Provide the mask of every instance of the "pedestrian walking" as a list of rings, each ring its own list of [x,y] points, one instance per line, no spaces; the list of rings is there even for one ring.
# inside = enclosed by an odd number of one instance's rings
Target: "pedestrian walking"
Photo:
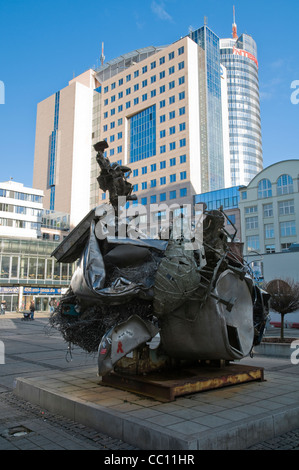
[[[34,301],[31,301],[30,306],[30,319],[32,320],[34,319],[35,305]]]
[[[6,306],[6,301],[4,300],[2,301],[1,302],[1,315],[5,314]]]

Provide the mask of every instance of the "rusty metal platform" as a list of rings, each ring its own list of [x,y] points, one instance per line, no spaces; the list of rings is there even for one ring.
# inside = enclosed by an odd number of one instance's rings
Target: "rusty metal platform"
[[[235,364],[229,364],[222,367],[193,366],[170,371],[169,370],[158,373],[151,373],[147,375],[127,375],[113,372],[102,378],[102,384],[156,399],[163,402],[170,402],[181,396],[211,390],[228,386],[242,384],[248,382],[264,380],[264,368]]]

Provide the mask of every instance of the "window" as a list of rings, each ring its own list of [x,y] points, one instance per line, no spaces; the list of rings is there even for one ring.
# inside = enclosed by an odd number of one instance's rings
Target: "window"
[[[147,188],[147,182],[142,182],[142,190],[146,190]]]
[[[169,68],[169,75],[173,74],[175,71],[175,67],[173,66]]]
[[[173,126],[169,128],[169,134],[171,135],[175,134],[175,126]]]
[[[116,85],[116,84],[114,81],[111,85],[111,89],[115,89]]]
[[[227,223],[228,225],[235,224],[235,216],[236,215],[232,214],[228,216]]]
[[[278,204],[279,215],[285,215],[294,214],[294,200],[289,200],[287,201],[280,201]]]
[[[146,167],[142,167],[142,174],[147,174],[147,167],[145,166]]]
[[[166,183],[166,177],[164,176],[165,177],[160,177],[160,185],[165,185]]]
[[[134,169],[133,172],[133,177],[137,177],[138,175],[138,169]]]
[[[169,89],[173,89],[175,86],[175,81],[171,81],[170,83],[169,81]]]
[[[131,79],[131,74],[130,74],[126,76],[126,82],[129,82]]]
[[[161,57],[159,60],[159,64],[161,65],[165,63],[165,56]]]
[[[160,138],[164,138],[166,135],[166,131],[165,130],[161,130],[160,133]]]
[[[121,99],[123,96],[123,91],[122,91],[118,93],[118,99]]]
[[[111,102],[115,102],[116,97],[115,96],[114,94],[112,97],[111,95]]]
[[[270,223],[272,224],[266,224],[264,225],[264,229],[265,239],[274,238],[274,224]]]
[[[138,91],[139,89],[139,84],[135,84],[134,87],[134,92]]]
[[[258,185],[258,199],[270,197],[272,196],[272,187],[271,183],[268,179],[264,179],[260,181]]]
[[[263,205],[263,210],[264,218],[268,217],[272,217],[273,215],[273,207],[272,202],[271,204],[267,204]]]
[[[183,107],[179,109],[179,114],[180,116],[185,114],[185,107]]]
[[[141,197],[141,203],[142,205],[146,205],[147,203],[147,197],[143,197],[142,199]]]
[[[166,193],[160,193],[160,202],[167,200],[166,199]]]
[[[170,191],[169,195],[170,199],[171,200],[176,198],[176,190],[172,190],[174,191]]]
[[[271,253],[275,253],[275,245],[266,245],[265,247],[266,253],[270,254]]]
[[[247,200],[247,191],[242,191],[241,194],[242,200]]]
[[[187,188],[181,188],[180,191],[180,197],[186,197],[187,195]]]
[[[176,103],[175,102],[175,96],[171,96],[169,99],[169,105]]]
[[[136,185],[133,185],[133,192],[139,191],[138,190],[138,184],[134,184]]]
[[[284,174],[279,177],[277,181],[277,195],[289,194],[293,193],[293,180],[291,177],[291,176]]]
[[[169,114],[169,119],[174,119],[175,117],[175,111],[171,111]]]
[[[151,164],[151,172],[157,171],[156,170],[156,164]]]
[[[178,70],[182,70],[184,67],[184,61],[183,61],[179,63],[178,66]]]
[[[126,103],[126,109],[130,108],[131,104],[131,102],[129,101],[127,102]]]
[[[167,146],[163,145],[161,146],[160,147],[160,153],[165,153],[166,151],[166,147]]]
[[[179,126],[179,131],[182,131],[186,129],[186,123],[184,122],[182,123],[180,123]]]
[[[181,100],[185,98],[185,91],[181,92],[179,94],[179,100]]]
[[[165,85],[164,85],[160,87],[160,93],[164,93],[165,91]]]
[[[166,118],[165,114],[163,115],[161,115],[160,118],[160,123],[161,123],[165,122]]]
[[[250,207],[246,207],[245,210],[245,214],[256,213],[257,211],[257,206],[252,206]]]
[[[139,75],[139,70],[136,70],[134,73],[134,78],[137,78]]]
[[[187,174],[186,171],[182,171],[184,172],[180,172],[180,180],[185,180],[187,178]]]
[[[178,80],[178,84],[180,85],[184,83],[185,83],[185,77],[183,76],[184,77],[180,77]]]
[[[254,236],[250,236],[246,237],[246,241],[247,249],[248,253],[250,251],[258,251],[260,248],[259,240],[259,236],[257,235],[252,235]]]
[[[174,52],[175,51],[169,53],[169,60],[172,60],[174,57]]]
[[[154,179],[150,181],[150,186],[151,188],[156,187],[156,179]]]
[[[179,141],[180,147],[186,146],[186,139],[184,139],[186,138],[182,139]]]
[[[138,98],[134,98],[134,105],[137,105],[139,102],[139,98],[137,97]]]
[[[147,94],[143,94],[142,97],[142,101],[146,101],[147,99]]]
[[[131,93],[131,88],[127,88],[126,91],[126,95],[132,94]]]
[[[176,143],[175,142],[171,142],[169,145],[169,149],[170,151],[175,150],[176,146]]]
[[[296,226],[295,221],[288,221],[284,222],[280,222],[280,236],[283,237],[292,236],[296,236]]]
[[[151,197],[150,195],[150,203],[152,204],[156,203],[156,195],[152,195]]]
[[[143,74],[147,72],[147,66],[143,66],[142,68],[142,72]]]
[[[178,55],[180,55],[184,53],[184,46],[183,46],[179,48],[178,51]]]
[[[151,68],[152,69],[156,68],[156,61],[155,61],[150,64]]]
[[[120,79],[119,80],[119,86],[123,84],[123,78],[122,78]]]
[[[151,84],[155,82],[156,82],[156,75],[155,75],[151,77]]]
[[[176,174],[172,174],[171,176],[170,174],[170,183],[172,183],[176,182]]]
[[[156,90],[152,90],[151,93],[151,98],[156,96]]]
[[[180,158],[180,164],[187,162],[186,161],[186,155],[181,155]]]
[[[165,161],[161,161],[160,164],[160,169],[165,169],[166,167],[166,161],[164,160]]]
[[[146,87],[147,85],[147,80],[143,80],[142,83],[142,87]]]
[[[166,103],[165,100],[161,100],[160,103],[160,108],[161,108],[165,107]]]
[[[177,165],[176,164],[176,158],[174,157],[175,158],[171,158],[170,161],[170,167]]]
[[[165,71],[161,71],[159,77],[160,75],[160,79],[166,78],[165,77]]]
[[[118,108],[118,112],[121,112],[123,109],[123,105],[119,105]]]
[[[252,216],[254,217],[248,217],[245,219],[246,227],[247,230],[256,229],[258,228],[258,217],[256,216]]]

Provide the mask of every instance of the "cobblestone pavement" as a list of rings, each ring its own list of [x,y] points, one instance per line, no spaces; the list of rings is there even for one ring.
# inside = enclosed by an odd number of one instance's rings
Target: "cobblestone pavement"
[[[11,391],[0,393],[0,450],[112,450],[137,450],[137,449],[117,439],[112,438],[94,429],[92,429],[61,416],[52,414],[16,397]]]

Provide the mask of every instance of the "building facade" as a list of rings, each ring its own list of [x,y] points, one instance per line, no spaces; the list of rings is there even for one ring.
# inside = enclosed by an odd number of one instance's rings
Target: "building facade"
[[[71,214],[70,226],[75,226],[86,214],[89,210],[92,125],[93,94],[98,84],[96,80],[94,71],[89,70],[70,81],[68,86],[38,104],[37,113],[33,182],[33,187],[44,190],[44,209]]]
[[[241,223],[246,254],[258,253],[265,254],[278,253],[288,249],[291,245],[299,242],[299,160],[286,160],[274,164],[265,169],[252,179],[248,186],[240,188],[240,199],[239,206],[241,213]]]
[[[237,29],[234,22],[233,29],[233,38],[221,39],[220,44],[221,63],[225,66],[227,73],[228,101],[229,135],[231,182],[232,186],[239,185],[246,185],[251,181],[253,177],[263,169],[262,137],[261,128],[260,103],[259,86],[257,46],[253,38],[247,34],[237,35]]]
[[[96,72],[91,70],[71,81],[67,87],[38,105],[34,172],[34,185],[45,190],[45,208],[71,213],[71,225],[75,225],[89,210],[105,200],[106,195],[99,190],[97,179],[99,172],[93,145],[100,140],[107,140],[109,147],[106,154],[110,161],[128,165],[132,170],[130,181],[139,202],[145,206],[156,203],[179,204],[191,203],[195,194],[231,185],[227,171],[228,147],[224,142],[226,118],[222,119],[222,110],[227,111],[226,101],[222,102],[221,90],[226,88],[225,76],[220,75],[220,59],[219,38],[205,26],[170,45],[157,48],[151,47],[134,51],[101,66]],[[75,123],[79,115],[82,126]],[[71,112],[75,109],[75,118]]]
[[[26,187],[21,183],[14,182],[13,179],[9,181],[0,183],[0,231],[1,237],[5,237],[36,238],[41,237],[41,227],[43,203],[43,191]]]
[[[229,237],[234,239],[235,242],[241,242],[242,238],[241,222],[239,205],[240,197],[240,187],[232,187],[200,194],[199,194],[194,197],[194,204],[205,204],[206,210],[210,211],[222,209],[225,214],[226,218],[224,227]]]

